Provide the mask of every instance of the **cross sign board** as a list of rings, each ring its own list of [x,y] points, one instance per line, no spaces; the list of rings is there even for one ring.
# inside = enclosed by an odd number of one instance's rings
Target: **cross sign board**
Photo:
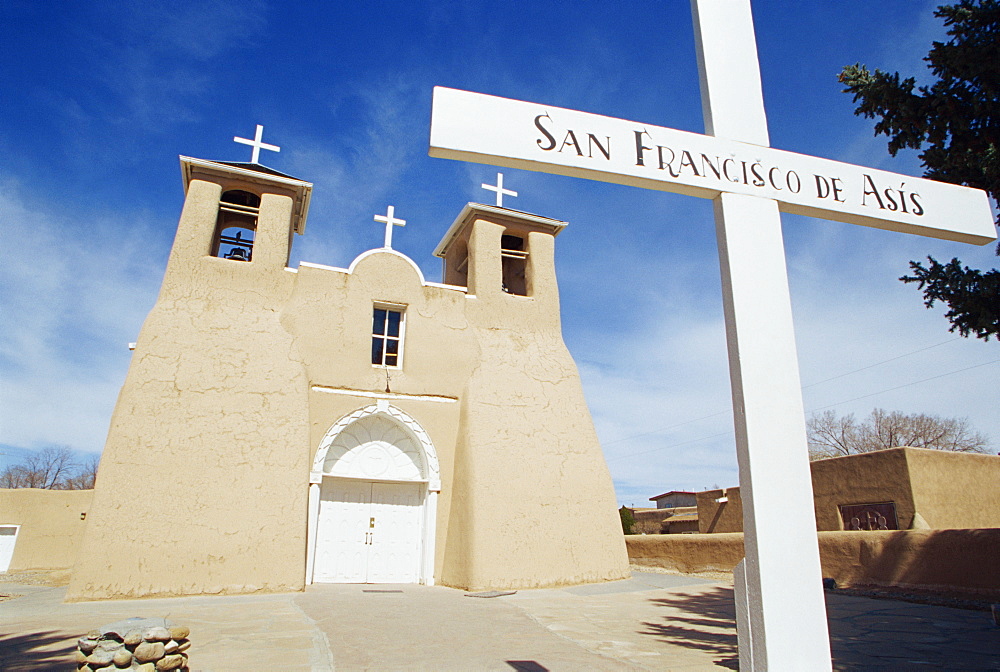
[[[735,571],[740,670],[830,670],[832,666],[823,594],[803,410],[779,211],[983,245],[997,238],[985,192],[769,148],[750,0],[692,0],[706,136],[560,108],[438,87],[434,91],[429,155],[611,182],[714,199],[744,521],[745,559]]]
[[[556,107],[440,87],[434,87],[430,155],[617,183],[714,199],[722,192],[756,196],[778,201],[780,211],[969,243],[986,244],[996,238],[986,194],[979,190],[773,149],[758,141],[741,141],[728,136],[703,135]]]

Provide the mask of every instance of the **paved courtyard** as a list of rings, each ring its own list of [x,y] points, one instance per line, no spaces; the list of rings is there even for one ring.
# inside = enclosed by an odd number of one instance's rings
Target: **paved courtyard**
[[[301,593],[247,596],[201,597],[63,604],[64,588],[0,582],[0,593],[22,595],[0,603],[0,670],[74,669],[71,658],[76,638],[101,625],[133,616],[164,618],[191,628],[191,669],[205,672],[233,670],[518,670],[527,672],[597,670],[738,670],[732,586],[724,582],[675,575],[635,572],[631,580],[558,589],[521,591],[500,597],[469,597],[461,590],[413,585],[318,584]],[[834,661],[836,670],[1000,670],[1000,632],[989,613],[827,593]]]

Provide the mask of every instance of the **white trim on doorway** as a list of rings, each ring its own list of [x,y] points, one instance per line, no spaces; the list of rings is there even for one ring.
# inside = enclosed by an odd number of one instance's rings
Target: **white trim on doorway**
[[[321,441],[314,459],[310,476],[308,512],[306,583],[311,584],[317,574],[317,544],[324,543],[324,551],[328,556],[331,530],[320,530],[321,512],[336,504],[326,485],[330,479],[336,479],[346,486],[348,481],[373,483],[419,484],[425,489],[421,505],[421,534],[416,575],[418,583],[433,585],[437,498],[441,488],[440,470],[436,451],[428,435],[414,418],[389,403],[389,399],[378,399],[376,403],[357,410],[343,417],[331,426]],[[330,576],[328,569],[323,567],[324,576]],[[351,532],[356,536],[362,532]]]

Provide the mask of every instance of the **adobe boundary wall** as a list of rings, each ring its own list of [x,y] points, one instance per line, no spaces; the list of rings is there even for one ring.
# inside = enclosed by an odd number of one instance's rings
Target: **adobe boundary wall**
[[[694,533],[698,532],[697,506],[658,509],[646,508],[630,508],[635,522],[632,529],[634,534],[661,534]]]
[[[93,497],[94,490],[56,490],[25,488],[21,489],[0,489],[0,525],[20,525],[11,562],[8,571],[68,569],[75,564],[86,525],[85,519]]]
[[[995,600],[1000,598],[1000,529],[951,529],[945,530],[859,531],[827,531],[818,533],[823,577],[833,577],[843,587],[886,587],[939,590]],[[625,538],[630,560],[636,566],[658,567],[683,573],[731,571],[744,556],[742,532],[680,535],[630,535]]]
[[[817,529],[823,531],[836,531],[845,529],[839,506],[891,502],[895,506],[898,529],[963,529],[1000,527],[1000,488],[995,487],[1000,480],[1000,456],[906,447],[899,447],[874,452],[816,460],[810,463]],[[699,533],[728,533],[743,531],[743,514],[739,486],[697,493]]]

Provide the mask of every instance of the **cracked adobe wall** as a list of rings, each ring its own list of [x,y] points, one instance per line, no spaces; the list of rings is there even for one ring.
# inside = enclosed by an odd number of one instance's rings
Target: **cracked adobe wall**
[[[507,295],[501,288],[501,237],[512,225],[479,219],[473,222],[469,236],[469,294],[467,315],[481,353],[462,394],[462,417],[457,448],[448,555],[445,559],[442,583],[471,590],[538,587],[618,579],[629,576],[627,556],[611,480],[582,391],[577,369],[562,339],[554,259],[554,236],[536,231],[528,232],[528,296]]]
[[[297,590],[304,584],[306,492],[301,481],[308,472],[307,382],[302,361],[278,317],[292,289],[294,276],[283,271],[288,256],[292,197],[276,188],[262,194],[253,263],[236,262],[209,256],[222,186],[214,181],[192,179],[159,297],[143,326],[112,419],[84,541],[66,599],[71,600],[214,593]]]
[[[344,270],[303,265],[297,271],[295,289],[281,318],[307,363],[309,379],[309,452],[314,455],[327,431],[343,416],[374,403],[371,394],[383,393],[388,386],[394,396],[389,402],[416,420],[429,436],[438,456],[442,485],[437,508],[434,576],[440,577],[446,552],[453,478],[454,450],[459,422],[459,398],[479,352],[465,313],[467,297],[463,289],[426,286],[413,262],[395,251],[373,250],[362,255],[348,274]],[[405,331],[402,368],[387,370],[370,364],[372,311],[375,302],[405,306]],[[301,487],[306,488],[306,473]]]
[[[291,223],[305,212],[302,195],[266,174],[249,177],[241,169],[191,160],[187,197],[159,299],[144,324],[112,420],[82,551],[67,597],[72,600],[143,596],[299,590],[305,581],[308,475],[315,451],[332,424],[390,389],[391,403],[415,419],[429,435],[438,453],[442,486],[438,502],[434,570],[438,582],[466,588],[531,587],[627,577],[627,561],[611,481],[583,396],[577,370],[562,340],[552,233],[516,229],[523,216],[508,213],[495,222],[479,220],[464,235],[470,256],[469,289],[428,285],[412,261],[389,249],[362,254],[347,271],[304,264],[295,272],[286,269]],[[227,189],[248,189],[248,180],[262,197],[252,263],[211,257],[220,194]],[[388,370],[370,365],[372,302],[406,306],[406,329],[402,368]],[[501,235],[511,226],[528,241],[527,297],[502,292]]]

